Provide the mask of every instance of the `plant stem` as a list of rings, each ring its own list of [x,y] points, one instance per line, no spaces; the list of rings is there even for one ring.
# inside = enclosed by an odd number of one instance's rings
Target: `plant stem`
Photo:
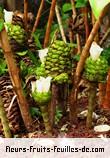
[[[88,111],[86,123],[87,128],[91,128],[92,126],[92,120],[93,116],[92,118],[95,105],[95,102],[97,90],[97,83],[90,83],[89,92],[89,96],[88,100],[89,98],[88,103]]]
[[[70,43],[73,43],[73,34],[72,29],[69,29],[69,39]]]
[[[72,8],[73,16],[72,14],[73,22],[74,24],[74,21],[77,15],[75,5],[75,0],[71,0]]]
[[[103,37],[100,41],[99,44],[102,45],[103,43],[107,38],[110,33],[110,28],[108,28],[107,33],[106,31]]]
[[[75,6],[75,1],[73,0],[71,0],[72,8],[73,16],[72,14],[73,22],[74,24],[77,14]],[[80,36],[77,32],[76,37],[77,43],[78,51],[77,49],[78,54],[81,54],[81,45]]]
[[[54,83],[52,83],[52,97],[51,101],[49,105],[49,113],[51,125],[53,128],[55,117],[56,107],[58,100],[58,86]]]
[[[28,0],[24,0],[24,20],[25,30],[28,31],[27,29],[28,19]]]
[[[19,74],[19,70],[16,64],[13,53],[11,50],[11,48],[9,44],[8,38],[5,28],[4,28],[0,34],[0,38],[3,51],[7,64],[11,80],[13,87],[17,95],[17,99],[19,104],[20,111],[25,125],[27,130],[29,131],[33,131],[34,130],[34,126],[32,125],[32,121],[31,116],[29,112],[29,107],[26,99],[23,93],[21,81]]]
[[[57,2],[56,4],[55,9],[57,19],[59,26],[62,38],[65,43],[67,42],[66,38],[63,27],[61,18],[58,6]]]
[[[81,49],[82,51],[81,47],[81,43],[80,36],[79,34],[76,34],[77,44],[77,54],[81,54]]]
[[[41,15],[44,5],[44,2],[46,1],[42,0],[40,4],[40,6],[38,12],[36,16],[36,18],[32,31],[31,37],[32,39],[32,34],[35,32],[39,22]]]
[[[73,88],[72,89],[72,90],[70,94],[69,101],[68,100],[69,104],[69,111],[70,109],[69,115],[71,124],[76,123],[77,119],[76,114],[77,116],[77,97],[78,91],[77,93],[78,89],[75,88],[75,87]]]
[[[110,109],[110,71],[109,69],[108,76],[107,84],[106,91],[104,101],[102,107],[105,109]]]
[[[65,82],[64,84],[59,85],[59,95],[58,102],[60,110],[62,110],[63,114],[66,114],[67,105],[68,91],[68,86]]]
[[[45,37],[44,42],[44,48],[48,46],[49,42],[50,35],[51,27],[52,23],[55,10],[56,0],[52,0],[51,5],[50,12],[47,25]]]
[[[96,21],[95,17],[92,11],[91,15],[92,13],[92,25],[93,27]],[[95,37],[94,36],[94,41],[97,42],[99,42],[99,38],[98,31]]]
[[[86,41],[87,41],[89,34],[89,29],[88,16],[88,9],[89,8],[85,7],[81,9],[83,10],[82,11],[84,15],[84,22],[86,35]]]
[[[52,136],[52,130],[50,121],[48,111],[48,106],[46,105],[42,106],[42,104],[40,107],[43,119],[46,131],[48,135],[48,136]]]
[[[9,121],[8,121],[4,107],[1,96],[0,97],[0,116],[1,122],[3,126],[3,130],[4,132],[5,138],[12,138],[12,137],[9,125]]]

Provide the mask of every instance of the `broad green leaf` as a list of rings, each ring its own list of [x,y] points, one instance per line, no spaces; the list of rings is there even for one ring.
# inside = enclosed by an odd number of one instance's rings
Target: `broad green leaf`
[[[97,20],[99,16],[104,7],[109,3],[110,3],[110,0],[89,0],[91,7],[95,17],[96,17]]]
[[[89,0],[76,0],[76,6],[75,4],[76,8],[81,8],[86,6],[88,1]]]
[[[62,8],[62,9],[64,13],[72,10],[72,6],[71,3],[65,3]]]

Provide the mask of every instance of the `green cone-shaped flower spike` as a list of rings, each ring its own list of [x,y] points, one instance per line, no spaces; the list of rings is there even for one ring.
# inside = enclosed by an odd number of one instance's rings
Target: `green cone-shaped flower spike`
[[[84,75],[86,78],[87,79],[90,81],[97,82],[104,82],[106,79],[107,74],[109,66],[108,67],[108,63],[104,57],[100,56],[97,60],[93,60],[91,57],[88,57],[85,64],[85,68]]]

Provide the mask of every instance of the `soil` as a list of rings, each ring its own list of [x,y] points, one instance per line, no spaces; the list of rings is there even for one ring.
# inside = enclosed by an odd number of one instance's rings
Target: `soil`
[[[106,124],[110,125],[110,111],[104,110],[97,107],[95,111],[98,116],[99,114],[100,118],[99,120],[94,120],[93,123],[93,127],[91,129],[87,129],[86,126],[86,119],[87,118],[83,119],[78,118],[76,123],[72,125],[71,125],[69,121],[69,117],[68,113],[64,116],[62,118],[58,124],[59,125],[55,125],[53,131],[53,138],[64,138],[62,137],[71,138],[96,138],[100,137],[101,133],[96,133],[94,130],[94,126],[99,125],[97,124],[102,124],[106,123]],[[16,137],[29,138],[46,138],[48,137],[44,129],[43,123],[44,122],[36,120],[39,122],[37,122],[38,126],[36,132],[32,133],[24,133],[16,135]],[[87,109],[87,104],[88,102],[87,97],[81,97],[78,102],[79,112],[84,110]],[[102,133],[103,136],[109,138],[110,138],[110,132],[106,132],[108,133]]]

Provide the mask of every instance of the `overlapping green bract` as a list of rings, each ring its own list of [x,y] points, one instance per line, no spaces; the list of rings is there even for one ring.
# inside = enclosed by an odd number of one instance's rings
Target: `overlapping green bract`
[[[49,50],[47,56],[46,55],[44,66],[45,64],[45,71],[47,76],[51,76],[55,82],[56,81],[57,83],[61,83],[68,82],[69,77],[71,73],[72,66],[71,57],[71,50],[73,47],[73,45],[59,40],[56,40],[50,45]]]
[[[36,91],[32,93],[32,95],[35,101],[40,105],[46,105],[46,103],[48,103],[50,101],[51,97],[51,92],[50,91],[48,92],[44,92],[40,93]]]
[[[42,64],[38,67],[37,68],[35,72],[35,73],[37,77],[38,80],[40,77],[40,76],[45,77],[46,77],[45,68],[44,64]]]
[[[7,27],[8,35],[10,40],[13,39],[20,44],[24,43],[24,42],[26,39],[26,35],[24,29],[20,26],[18,25],[8,24],[6,25]]]
[[[85,64],[84,75],[85,78],[90,81],[97,82],[102,82],[106,81],[106,79],[107,73],[109,68],[108,63],[106,59],[104,57],[100,56],[97,60],[94,60],[90,57],[88,57]]]
[[[54,81],[55,81],[60,84],[63,83],[67,82],[69,79],[69,77],[67,73],[61,73],[61,74],[55,77],[54,76]]]

